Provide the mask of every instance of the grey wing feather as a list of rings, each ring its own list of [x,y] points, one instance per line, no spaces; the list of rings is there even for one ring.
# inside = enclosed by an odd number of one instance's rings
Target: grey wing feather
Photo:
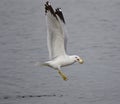
[[[66,22],[65,21],[61,8],[57,8],[55,12],[60,22],[61,19],[61,23],[64,34],[64,41],[65,49],[67,52],[67,29],[65,27]]]
[[[57,57],[57,56],[66,54],[66,50],[67,38],[65,34],[65,32],[63,28],[63,26],[61,22],[61,20],[64,24],[66,22],[63,20],[62,19],[54,10],[48,1],[47,1],[45,5],[45,9],[46,17],[47,23],[46,21],[47,25],[47,29],[48,35],[47,39],[48,43],[48,47],[50,59]]]

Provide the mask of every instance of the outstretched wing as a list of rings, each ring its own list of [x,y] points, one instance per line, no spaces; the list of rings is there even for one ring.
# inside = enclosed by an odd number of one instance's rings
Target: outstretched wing
[[[47,1],[45,5],[46,22],[47,24],[47,34],[48,32],[47,39],[48,47],[49,55],[50,59],[52,59],[56,57],[61,55],[65,55],[66,53],[66,45],[67,41],[65,33],[63,28],[63,24],[65,24],[65,22],[62,12],[58,7],[55,12],[54,10],[49,2]]]

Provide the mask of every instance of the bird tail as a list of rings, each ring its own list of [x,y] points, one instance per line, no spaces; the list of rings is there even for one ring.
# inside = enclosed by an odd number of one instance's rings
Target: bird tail
[[[40,67],[44,66],[48,66],[48,63],[44,62],[37,62],[36,61],[35,66],[42,66]]]

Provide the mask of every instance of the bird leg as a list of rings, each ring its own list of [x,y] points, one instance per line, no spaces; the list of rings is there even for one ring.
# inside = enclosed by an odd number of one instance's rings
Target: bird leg
[[[60,70],[58,69],[58,70],[59,75],[64,79],[62,80],[66,80],[64,81],[68,80],[67,76]]]

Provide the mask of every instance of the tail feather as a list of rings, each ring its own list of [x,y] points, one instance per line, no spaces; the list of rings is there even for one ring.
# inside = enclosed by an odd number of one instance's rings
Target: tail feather
[[[48,66],[48,64],[44,62],[37,62],[36,61],[35,66]]]

